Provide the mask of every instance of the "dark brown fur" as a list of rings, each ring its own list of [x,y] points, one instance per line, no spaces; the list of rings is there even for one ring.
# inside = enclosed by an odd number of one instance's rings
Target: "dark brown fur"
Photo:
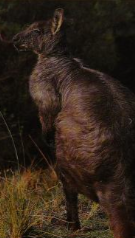
[[[38,62],[34,69],[30,78],[30,92],[32,97],[39,109],[39,115],[43,130],[48,135],[53,134],[55,138],[56,155],[57,161],[56,169],[63,184],[67,205],[67,218],[69,225],[74,229],[78,229],[80,226],[77,207],[77,196],[79,192],[100,204],[108,215],[110,220],[110,225],[113,231],[115,238],[132,238],[135,234],[135,228],[134,224],[135,218],[135,96],[118,82],[110,77],[100,72],[83,67],[81,63],[71,57],[65,46],[63,15],[63,10],[57,10],[54,15],[53,19],[46,22],[35,23],[25,30],[14,37],[13,41],[17,48],[24,49],[30,49],[34,51],[38,54]]]

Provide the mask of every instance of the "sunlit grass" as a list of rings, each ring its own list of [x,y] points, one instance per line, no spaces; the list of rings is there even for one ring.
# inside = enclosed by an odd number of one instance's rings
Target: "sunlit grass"
[[[45,180],[45,174],[43,179],[43,174],[39,171],[32,172],[31,170],[27,170],[22,174],[18,173],[12,174],[12,176],[5,175],[4,178],[1,178],[0,193],[0,237],[5,238],[9,237],[14,238],[20,238],[24,237],[29,234],[35,229],[35,231],[41,229],[41,233],[43,232],[42,227],[43,227],[46,216],[44,213],[45,210],[49,208],[49,200],[51,204],[52,201],[56,203],[51,190],[55,190],[56,182],[53,178],[53,187],[50,182],[50,188],[48,182]],[[49,214],[48,217],[52,217]],[[50,176],[51,178],[51,173]],[[43,209],[44,206],[44,211]]]
[[[83,196],[79,196],[80,203],[79,204],[80,218],[83,228],[86,228],[78,232],[73,233],[67,230],[66,221],[65,201],[63,196],[62,187],[58,180],[56,175],[54,171],[49,169],[44,171],[40,170],[37,171],[31,168],[25,169],[22,173],[18,172],[11,172],[0,178],[0,238],[41,238],[62,237],[60,238],[75,237],[79,238],[81,237],[92,238],[96,237],[102,238],[106,237],[110,238],[112,237],[109,231],[106,217],[104,215],[100,210],[98,205],[94,203],[93,204],[87,199]]]

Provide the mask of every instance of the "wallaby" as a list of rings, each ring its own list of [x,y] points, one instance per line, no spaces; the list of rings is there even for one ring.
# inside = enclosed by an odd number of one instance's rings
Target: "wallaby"
[[[38,56],[38,61],[30,77],[29,87],[31,95],[39,110],[39,116],[45,136],[53,135],[55,143],[56,165],[56,170],[59,177],[62,182],[66,199],[67,215],[67,219],[70,228],[75,230],[80,228],[78,213],[77,199],[78,193],[84,194],[89,198],[99,203],[109,217],[110,225],[115,238],[133,238],[135,235],[135,141],[135,96],[128,89],[121,85],[118,81],[103,73],[85,67],[77,60],[73,58],[69,52],[66,43],[65,30],[64,9],[56,9],[52,18],[47,21],[37,22],[31,25],[13,38],[13,43],[18,50],[33,50]]]

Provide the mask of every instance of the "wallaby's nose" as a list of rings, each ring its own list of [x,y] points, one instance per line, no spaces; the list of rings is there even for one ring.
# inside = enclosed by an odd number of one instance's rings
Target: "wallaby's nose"
[[[12,40],[12,41],[14,44],[20,41],[20,36],[19,35],[15,35]]]

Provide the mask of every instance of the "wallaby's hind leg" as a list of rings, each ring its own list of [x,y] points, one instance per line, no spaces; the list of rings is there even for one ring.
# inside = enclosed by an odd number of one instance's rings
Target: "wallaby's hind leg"
[[[115,207],[114,209],[113,207],[110,215],[110,225],[111,229],[113,232],[115,238],[131,238],[135,237],[133,232],[134,232],[132,227],[131,226],[130,222],[128,218],[128,216],[124,207]]]
[[[73,231],[80,229],[80,224],[78,214],[78,195],[77,193],[72,191],[64,186],[63,185],[64,189],[64,190],[66,201],[67,218],[68,225],[68,229],[75,230]]]

